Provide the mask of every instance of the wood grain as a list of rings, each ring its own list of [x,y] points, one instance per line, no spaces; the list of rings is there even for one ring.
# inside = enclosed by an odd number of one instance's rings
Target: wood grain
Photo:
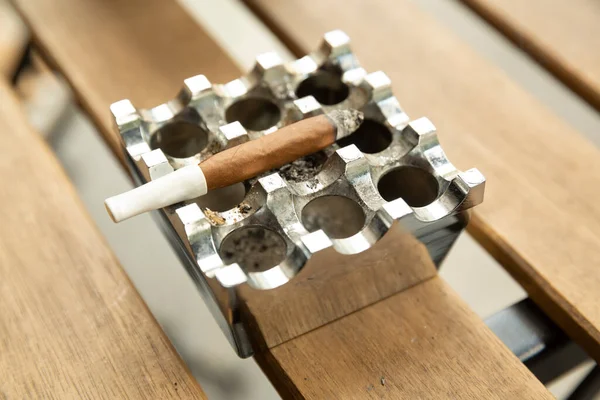
[[[553,397],[483,324],[438,276],[394,296],[272,349],[270,353],[257,356],[259,363],[268,375],[281,378],[273,382],[283,398],[330,399],[518,399],[549,399]]]
[[[5,83],[0,80],[0,170],[4,179],[0,191],[0,277],[1,307],[0,318],[0,398],[13,399],[129,398],[134,399],[205,398],[199,386],[191,376],[87,215],[66,175],[42,139],[29,127],[14,95]]]
[[[308,266],[291,286],[282,286],[279,297],[270,292],[262,292],[261,296],[242,291],[246,304],[246,313],[253,319],[257,328],[250,333],[259,333],[263,348],[275,346],[273,352],[260,353],[258,358],[276,360],[268,364],[261,361],[272,382],[288,381],[288,390],[280,389],[285,396],[305,396],[323,398],[322,393],[335,389],[333,398],[340,398],[344,395],[364,397],[362,386],[353,395],[349,389],[357,389],[356,383],[371,382],[377,363],[389,363],[383,372],[395,382],[404,381],[427,382],[434,366],[427,370],[423,365],[440,365],[433,393],[439,395],[443,376],[447,376],[457,397],[466,397],[483,392],[486,385],[503,393],[521,391],[527,395],[536,392],[539,399],[548,396],[546,390],[456,297],[444,295],[444,290],[429,290],[423,298],[407,299],[422,293],[413,289],[402,291],[436,275],[431,263],[421,258],[417,252],[408,256],[398,276],[389,276],[385,258],[370,261],[367,253],[358,259],[368,264],[364,269],[359,263],[342,264],[331,261],[337,268],[315,270]],[[186,76],[202,72],[217,82],[227,80],[239,72],[198,27],[192,28],[180,13],[166,8],[179,8],[174,2],[151,2],[161,16],[137,17],[162,21],[162,15],[177,15],[162,22],[164,35],[184,31],[188,41],[166,40],[152,43],[153,32],[141,34],[147,29],[143,23],[110,22],[110,30],[118,30],[118,34],[103,32],[98,36],[95,8],[121,9],[126,6],[117,1],[99,3],[92,1],[84,5],[72,0],[61,0],[56,4],[41,0],[30,1],[18,0],[18,4],[37,37],[37,41],[75,88],[89,112],[102,127],[105,135],[112,135],[106,111],[109,102],[123,96],[137,98],[127,93],[109,99],[114,93],[135,92],[138,97],[145,97],[144,90],[156,90],[147,99],[146,107],[170,98]],[[450,333],[423,342],[423,359],[412,369],[395,361],[393,348],[419,328],[412,323],[422,311],[429,319],[447,321],[434,326]],[[313,338],[321,339],[320,333],[336,329],[353,332],[362,345],[346,342],[343,336],[332,337],[326,352]],[[76,31],[76,37],[84,37],[82,43],[91,43],[99,36],[101,45],[82,62],[79,58],[85,46],[70,44],[61,49],[62,42],[71,38]],[[102,75],[111,67],[114,57],[120,74],[136,65],[141,73],[128,72],[128,79],[118,78],[119,86]],[[136,61],[153,57],[165,58],[152,65],[142,64],[125,56],[136,49]],[[405,303],[414,310],[413,319],[403,326],[402,307]],[[453,334],[463,334],[467,329],[464,345],[468,349],[464,358]],[[422,397],[429,397],[430,390],[427,384],[419,384],[410,389]],[[61,27],[47,21],[46,14],[61,11]],[[309,381],[303,381],[302,369],[310,373],[322,372],[323,381],[316,375]],[[468,363],[485,368],[485,373],[474,375],[472,370],[466,367]],[[338,353],[353,363],[346,365],[333,363]],[[123,50],[114,50],[119,35],[132,39],[124,39]],[[382,325],[395,334],[394,341],[379,331]],[[366,358],[365,348],[376,353],[378,357]],[[428,296],[433,296],[432,305],[422,304]],[[326,368],[310,372],[315,363]],[[462,367],[445,373],[446,366]],[[399,246],[395,256],[404,255]],[[347,303],[348,294],[356,296]],[[198,62],[193,52],[200,52]],[[507,387],[497,387],[501,380]],[[399,258],[392,258],[387,262],[394,263]],[[452,324],[448,323],[445,315],[452,319]],[[295,314],[301,321],[293,322]],[[492,376],[500,370],[500,377]],[[152,85],[161,80],[159,87]],[[356,317],[364,315],[364,321]]]
[[[384,70],[390,77],[398,97],[411,117],[428,116],[438,128],[441,142],[450,158],[461,168],[478,167],[487,178],[486,199],[477,209],[469,226],[471,232],[525,288],[534,300],[596,359],[600,361],[600,305],[597,301],[600,285],[600,211],[597,201],[600,191],[600,151],[514,83],[502,72],[484,60],[410,1],[404,0],[392,3],[385,1],[338,0],[326,2],[311,0],[279,2],[272,0],[252,0],[248,4],[299,54],[314,48],[324,31],[340,28],[353,38],[353,48],[368,71]]]
[[[436,275],[437,272],[424,246],[411,235],[402,231],[398,225],[394,225],[378,243],[369,250],[355,255],[343,255],[331,248],[315,254],[299,274],[289,283],[268,291],[252,289],[246,285],[240,288],[239,295],[244,301],[244,317],[252,328],[248,330],[257,348],[270,348],[295,338],[404,290]]]
[[[98,127],[115,154],[124,162],[123,150],[109,110],[109,104],[128,97],[138,107],[153,107],[174,97],[182,86],[184,79],[202,73],[215,82],[224,82],[239,76],[239,70],[216,44],[192,19],[181,7],[169,1],[157,0],[94,0],[84,1],[62,0],[15,0],[15,4],[32,30],[36,42],[50,62],[62,72],[73,88],[79,101]]]
[[[553,0],[461,0],[488,21],[504,34],[514,43],[530,55],[596,108],[600,110],[600,36],[600,3],[594,0],[573,0],[569,1]]]

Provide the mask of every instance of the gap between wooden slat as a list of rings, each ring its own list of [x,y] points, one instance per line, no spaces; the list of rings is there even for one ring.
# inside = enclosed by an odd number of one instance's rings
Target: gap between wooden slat
[[[497,8],[493,1],[485,0],[460,0],[508,38],[514,44],[562,81],[576,93],[600,111],[600,76],[594,81],[583,73],[600,73],[600,64],[595,66],[596,71],[585,71],[589,64],[580,63],[580,60],[569,57],[568,43],[548,43],[545,35],[549,33],[529,19],[524,20],[518,13],[511,14],[511,3],[505,4],[504,11]],[[600,30],[590,32],[586,26],[574,26],[572,21],[565,21],[561,18],[563,10],[559,7],[579,8],[578,1],[568,1],[558,5],[552,2],[526,1],[527,7],[533,10],[537,7],[542,8],[538,12],[544,12],[547,16],[548,10],[553,11],[556,23],[553,29],[566,29],[570,32],[580,32],[578,40],[583,41],[590,40],[589,52],[597,52],[598,50],[594,35],[600,34]],[[600,17],[600,13],[595,16]]]

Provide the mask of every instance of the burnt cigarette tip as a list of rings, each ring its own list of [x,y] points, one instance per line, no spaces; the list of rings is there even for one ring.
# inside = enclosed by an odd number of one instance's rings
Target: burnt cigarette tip
[[[364,114],[356,109],[345,109],[341,110],[334,110],[328,113],[327,115],[330,119],[337,129],[336,140],[338,140],[351,134],[359,128],[362,123],[364,119]]]

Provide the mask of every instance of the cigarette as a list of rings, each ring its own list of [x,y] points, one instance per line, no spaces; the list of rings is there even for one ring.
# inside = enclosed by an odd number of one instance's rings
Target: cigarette
[[[105,207],[113,222],[119,222],[140,214],[205,195],[208,191],[243,181],[275,168],[280,167],[306,155],[314,153],[353,133],[363,121],[363,114],[356,110],[334,110],[327,114],[314,117],[284,127],[272,133],[215,154],[199,164],[183,167],[169,174],[124,193],[105,199]]]

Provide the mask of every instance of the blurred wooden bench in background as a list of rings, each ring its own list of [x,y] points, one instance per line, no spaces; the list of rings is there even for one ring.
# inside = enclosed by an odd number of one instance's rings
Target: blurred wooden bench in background
[[[0,322],[0,392],[1,398],[157,398],[205,398],[201,390],[152,316],[86,213],[73,187],[56,159],[41,137],[31,129],[17,99],[7,83],[0,81],[0,141],[2,148],[1,170],[4,181],[0,193],[2,227],[0,237],[0,292],[2,299]]]
[[[600,178],[600,152],[511,81],[408,0],[391,4],[384,1],[300,1],[248,0],[248,4],[297,56],[313,48],[324,32],[339,28],[350,34],[355,51],[368,71],[384,70],[392,79],[397,96],[412,117],[427,115],[437,125],[444,148],[459,167],[477,166],[488,179],[486,199],[476,212],[468,229],[526,290],[533,300],[566,332],[594,358],[600,357],[600,308],[596,299],[600,286],[600,209],[595,205]],[[296,398],[416,398],[552,398],[545,388],[433,271],[422,276],[418,283],[384,300],[256,355],[257,360],[283,397]],[[23,366],[4,390],[8,398],[23,396],[40,381],[69,382],[45,389],[59,394],[79,391],[107,397],[123,392],[138,398],[202,395],[129,282],[81,211],[74,220],[61,218],[58,230],[38,233],[39,242],[50,234],[59,256],[29,252],[28,269],[9,273],[2,290],[19,301],[7,304],[17,319],[23,304],[30,304],[32,330],[25,332],[27,341],[44,350],[62,352],[64,359],[41,351],[49,376],[32,374],[37,361],[22,357]],[[34,43],[51,65],[62,73],[118,158],[123,155],[107,106],[125,96],[140,106],[152,106],[173,97],[186,77],[201,73],[214,82],[225,82],[242,74],[225,53],[174,1],[132,1],[16,0],[16,5],[34,35]],[[59,177],[50,186],[34,173],[20,175],[13,185],[26,185],[31,190],[62,192],[59,201],[73,203],[75,194],[44,146],[31,138],[32,134],[14,104],[2,112],[7,130],[23,130],[23,158],[42,158]],[[87,353],[78,353],[72,338],[87,335],[90,321],[82,316],[102,312],[116,319],[115,325],[105,324]],[[54,284],[40,280],[38,290],[30,294],[30,280],[54,261],[56,287],[72,283],[61,291],[74,311],[55,306]],[[37,224],[57,222],[62,204],[36,200],[33,193],[27,206],[36,211]],[[62,230],[92,237],[83,254],[101,264],[95,268],[87,258],[77,259],[71,249],[78,244]],[[10,249],[14,244],[5,232],[0,242],[6,247],[4,268],[24,262]],[[58,334],[48,334],[42,314],[59,315]],[[19,326],[2,314],[0,328],[7,327],[11,343]],[[25,237],[29,234],[15,217],[10,229]],[[99,384],[91,377],[97,372],[104,375]],[[23,201],[7,195],[5,203]],[[78,356],[77,364],[69,358],[70,351]],[[113,286],[104,284],[106,270]],[[3,164],[8,174],[13,164]]]
[[[518,46],[560,79],[574,91],[596,108],[600,110],[600,26],[598,18],[600,11],[600,4],[593,0],[578,0],[566,2],[559,0],[532,0],[524,2],[517,0],[461,0],[497,28]]]

